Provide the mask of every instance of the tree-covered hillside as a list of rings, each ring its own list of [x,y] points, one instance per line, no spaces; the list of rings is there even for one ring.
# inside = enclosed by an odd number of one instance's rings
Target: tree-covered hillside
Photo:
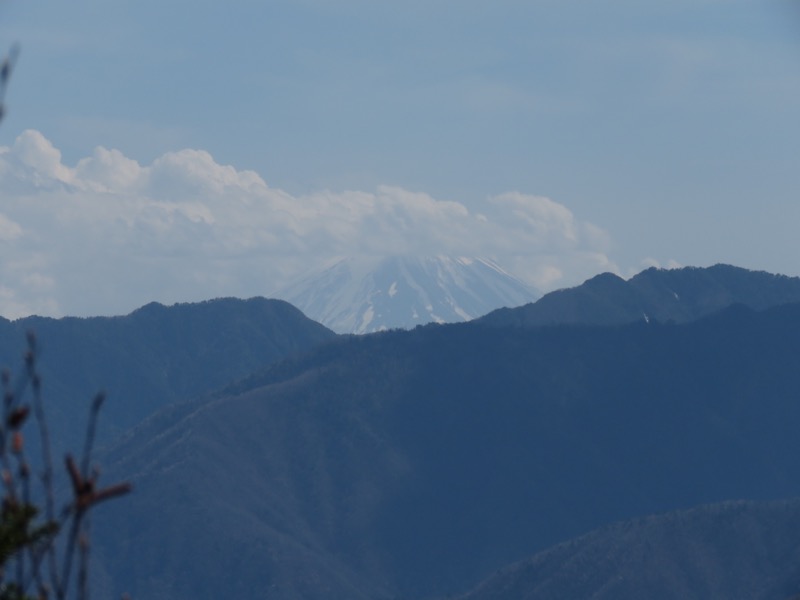
[[[211,399],[176,407],[150,420],[106,458],[112,472],[132,477],[138,489],[136,506],[124,512],[110,506],[102,529],[115,532],[114,539],[101,540],[104,580],[148,598],[214,598],[220,596],[290,598],[418,598],[464,592],[500,567],[612,521],[730,499],[772,499],[800,495],[800,330],[800,305],[787,305],[760,313],[738,306],[700,321],[683,325],[642,322],[620,327],[564,326],[528,329],[491,327],[476,323],[345,338],[255,375]]]
[[[283,301],[254,298],[248,300],[222,299],[192,304],[181,304],[168,307],[153,302],[126,316],[58,319],[32,317],[11,321],[0,318],[0,365],[18,366],[28,330],[35,332],[39,340],[41,374],[48,393],[49,418],[55,429],[55,441],[68,447],[75,447],[81,438],[86,404],[98,390],[107,390],[108,400],[103,416],[102,436],[105,441],[137,424],[156,410],[172,402],[209,392],[266,365],[335,337],[331,331],[305,317],[300,311]]]
[[[763,503],[729,502],[651,516],[613,524],[557,546],[502,570],[465,596],[461,600],[540,600],[544,599],[647,600],[785,600],[796,599],[800,590],[800,499]]]
[[[556,291],[546,295],[534,303],[515,309],[499,309],[484,317],[481,321],[491,325],[530,327],[570,323],[605,325],[616,325],[652,319],[662,321],[689,322],[711,314],[733,304],[740,304],[759,310],[787,303],[800,301],[800,278],[749,270],[729,265],[718,264],[707,268],[688,267],[677,269],[664,269],[650,268],[627,280],[611,273],[600,274],[575,287]]]

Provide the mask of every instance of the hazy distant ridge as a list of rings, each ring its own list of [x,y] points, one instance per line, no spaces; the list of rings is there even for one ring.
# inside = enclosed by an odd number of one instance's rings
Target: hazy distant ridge
[[[481,322],[493,325],[534,326],[573,323],[608,325],[652,320],[682,322],[692,321],[722,309],[732,304],[740,304],[758,310],[781,304],[800,301],[800,278],[755,271],[723,264],[719,264],[706,268],[688,267],[676,269],[648,268],[627,281],[611,273],[600,274],[575,287],[549,293],[534,303],[515,309],[499,309],[482,318]]]

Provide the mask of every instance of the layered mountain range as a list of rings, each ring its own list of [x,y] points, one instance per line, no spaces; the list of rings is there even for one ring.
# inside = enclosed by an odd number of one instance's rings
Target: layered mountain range
[[[151,306],[122,319],[153,317],[154,327],[135,320],[127,360],[97,320],[81,335],[82,320],[66,320],[75,337],[59,342],[62,324],[40,332],[45,384],[68,390],[71,371],[112,375],[129,363],[129,376],[113,379],[108,392],[135,405],[155,379],[162,385],[158,404],[134,409],[140,422],[99,456],[105,480],[132,480],[135,494],[100,507],[93,517],[93,578],[96,597],[117,596],[124,591],[141,598],[432,598],[463,595],[471,600],[534,598],[755,598],[785,600],[800,590],[800,472],[800,280],[718,265],[707,269],[649,270],[628,281],[607,274],[517,309],[499,311],[470,322],[356,336],[335,336],[282,303],[230,300],[174,307]],[[131,424],[130,406],[108,405],[107,419]],[[51,350],[63,345],[86,350],[61,356]],[[19,341],[18,323],[0,322]],[[74,361],[68,368],[47,363],[55,358]]]
[[[800,384],[800,304],[758,312],[739,307],[687,325],[634,324],[613,328],[505,329],[466,324],[342,339],[296,361],[280,364],[214,396],[158,416],[136,432],[106,462],[115,479],[127,472],[138,489],[134,503],[112,505],[94,525],[114,535],[98,541],[108,579],[138,595],[154,598],[213,598],[225,590],[240,597],[317,598],[420,598],[464,592],[498,568],[613,521],[728,499],[766,500],[800,495],[800,403],[796,402]]]

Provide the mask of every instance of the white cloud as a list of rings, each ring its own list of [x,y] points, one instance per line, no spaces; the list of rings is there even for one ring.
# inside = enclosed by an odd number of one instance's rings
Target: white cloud
[[[45,180],[55,180],[66,182],[72,179],[71,170],[61,164],[61,153],[39,131],[27,130],[17,138],[13,147],[13,153],[21,163]]]
[[[122,313],[154,299],[163,302],[191,301],[214,297],[266,295],[335,255],[440,254],[490,257],[542,291],[576,282],[603,269],[618,270],[608,258],[609,236],[598,226],[579,220],[567,207],[547,198],[511,192],[491,198],[475,212],[458,202],[384,185],[373,191],[323,191],[300,197],[270,187],[257,173],[218,164],[208,152],[193,150],[168,153],[144,167],[116,150],[98,148],[74,167],[63,165],[60,152],[38,131],[25,131],[10,148],[0,148],[0,192],[4,197],[0,222],[0,276],[0,314],[12,318],[32,313],[89,315]]]
[[[91,188],[97,186],[102,190],[111,191],[133,190],[143,175],[143,170],[137,162],[126,157],[119,150],[108,150],[102,147],[97,147],[92,156],[80,160],[76,168],[76,176],[79,180],[87,182]]]
[[[631,277],[643,270],[649,269],[654,267],[658,269],[678,269],[683,267],[684,265],[673,259],[669,259],[664,263],[652,257],[646,257],[640,261],[638,268],[632,268],[628,269],[627,277]]]

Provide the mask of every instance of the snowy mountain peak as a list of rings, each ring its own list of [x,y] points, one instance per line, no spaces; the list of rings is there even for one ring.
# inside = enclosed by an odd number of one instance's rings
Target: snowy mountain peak
[[[412,328],[418,324],[468,321],[500,307],[514,307],[533,301],[536,296],[531,289],[490,260],[478,258],[436,256],[438,257],[353,257],[342,259],[276,293],[275,297],[285,299],[299,308],[308,316],[341,333],[366,333],[394,328]]]

